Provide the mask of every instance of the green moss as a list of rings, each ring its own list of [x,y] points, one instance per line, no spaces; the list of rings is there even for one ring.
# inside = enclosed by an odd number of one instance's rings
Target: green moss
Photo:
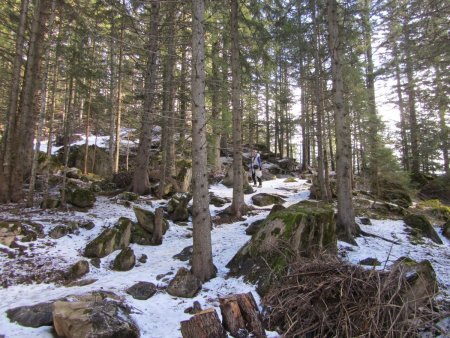
[[[271,234],[276,236],[276,235],[280,234],[281,230],[281,229],[277,227],[278,228],[273,229],[271,233]]]
[[[293,177],[290,177],[286,179],[285,178],[284,183],[294,183],[298,181]]]

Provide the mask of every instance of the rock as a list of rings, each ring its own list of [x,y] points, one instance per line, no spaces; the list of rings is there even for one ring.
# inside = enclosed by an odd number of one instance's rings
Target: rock
[[[428,306],[430,301],[438,291],[438,286],[435,272],[431,264],[427,259],[418,263],[410,258],[402,257],[395,262],[391,270],[393,271],[398,270],[405,276],[409,284],[409,288],[401,290],[402,297],[405,304],[407,304],[411,307],[416,309],[422,306]]]
[[[125,192],[121,194],[120,198],[126,201],[135,201],[139,199],[139,195],[132,192]]]
[[[169,213],[169,218],[175,222],[182,221],[180,222],[187,221],[189,217],[189,212],[187,206],[192,197],[192,195],[188,193],[176,193],[171,199],[168,204],[167,209],[168,215]]]
[[[144,282],[142,281],[135,284],[126,290],[126,293],[130,294],[134,299],[142,300],[146,300],[153,296],[157,291],[155,284],[148,282]]]
[[[442,229],[442,232],[443,236],[450,240],[450,221],[447,221],[444,225]]]
[[[84,229],[89,230],[93,229],[95,227],[95,223],[92,221],[86,221],[88,222],[81,223],[79,226]]]
[[[87,166],[90,172],[103,177],[107,177],[111,175],[112,171],[111,169],[109,153],[102,148],[92,145],[88,146],[88,153]],[[85,145],[81,146],[71,146],[71,165],[76,166],[77,168],[84,169],[85,149]]]
[[[379,266],[382,264],[375,258],[367,258],[362,260],[358,263],[361,265],[374,266]]]
[[[274,204],[269,214],[269,216],[273,214],[278,211],[286,209],[287,208],[280,204]]]
[[[142,254],[138,260],[140,263],[145,264],[147,262],[148,256],[146,254]]]
[[[67,202],[77,207],[82,208],[89,208],[93,206],[96,199],[94,193],[90,190],[77,187],[67,187],[66,190],[66,194]]]
[[[180,192],[189,192],[191,184],[192,178],[192,163],[188,161],[184,160],[177,162],[177,168],[179,168],[179,171],[177,176],[177,180],[179,183]]]
[[[285,202],[282,198],[276,195],[272,195],[265,193],[260,193],[253,196],[252,197],[253,204],[257,205],[258,206],[265,206],[275,204],[281,204]]]
[[[52,309],[52,302],[45,302],[30,306],[23,306],[11,309],[6,311],[8,317],[12,322],[16,322],[20,325],[27,327],[31,327],[35,328],[43,326],[49,326],[53,324]]]
[[[258,292],[264,294],[268,289],[269,284],[288,266],[290,258],[296,255],[311,256],[319,252],[326,250],[333,252],[337,252],[337,241],[333,206],[325,203],[310,201],[304,201],[276,212],[267,217],[258,231],[253,235],[251,240],[244,245],[227,265],[231,275],[238,276],[243,275],[245,281],[258,284]]]
[[[96,238],[89,243],[87,245],[84,251],[84,256],[91,258],[97,257],[100,258],[104,257],[116,250],[126,248],[130,244],[132,222],[128,219],[122,216],[113,228],[106,229]]]
[[[51,237],[53,239],[58,239],[63,237],[69,233],[69,229],[65,226],[61,225],[58,225],[49,232],[49,237]]]
[[[77,287],[86,286],[94,283],[98,281],[98,279],[92,278],[91,279],[87,279],[76,281],[71,282],[65,285],[67,287]]]
[[[287,183],[296,183],[297,181],[295,177],[289,177],[287,178],[282,182]]]
[[[47,198],[41,202],[40,207],[42,209],[53,209],[58,208],[60,204],[60,200],[56,198]]]
[[[442,241],[427,218],[423,215],[409,214],[404,219],[405,224],[411,227],[411,232],[412,236],[417,237],[426,237],[430,239],[434,242],[438,244],[443,244]]]
[[[210,193],[210,204],[212,204],[217,207],[221,207],[225,205],[225,204],[231,202],[228,199],[219,197],[214,195],[215,194]]]
[[[194,301],[193,306],[191,306],[184,310],[184,313],[187,313],[193,315],[202,312],[203,310],[199,302],[198,301]]]
[[[80,179],[82,175],[82,173],[80,169],[73,167],[72,168],[68,168],[66,172],[66,176],[67,178],[76,179]]]
[[[440,176],[426,183],[421,189],[419,193],[419,197],[426,200],[433,199],[439,199],[442,203],[446,205],[450,205],[450,175],[443,175],[445,176]]]
[[[22,224],[18,222],[13,222],[1,221],[0,224],[0,244],[10,247],[13,242],[15,241],[16,237],[22,233]]]
[[[223,184],[227,187],[231,188],[233,185],[233,166],[229,165],[226,172],[225,176],[222,181],[222,185]],[[244,194],[248,194],[253,193],[253,190],[250,185],[248,179],[248,173],[243,170],[242,172],[243,178],[243,188]]]
[[[90,261],[93,266],[97,268],[100,268],[101,260],[100,258],[96,257],[94,259],[93,257]]]
[[[84,338],[97,337],[112,338],[116,337],[137,338],[140,336],[139,329],[130,317],[130,309],[118,301],[107,298],[101,299],[95,297],[88,300],[81,300],[72,302],[66,301],[58,301],[53,304],[53,320],[55,331],[58,336],[70,338]]]
[[[259,231],[264,224],[264,220],[260,220],[253,222],[245,231],[247,235],[253,235]]]
[[[133,223],[132,227],[131,242],[136,244],[143,245],[151,245],[153,244],[152,237],[153,239],[153,235],[151,232],[147,231],[137,223]]]
[[[131,248],[127,247],[128,248],[123,249],[116,257],[112,263],[112,269],[118,271],[128,271],[132,269],[135,265],[136,259],[134,252]]]
[[[179,253],[173,256],[174,259],[177,259],[181,261],[187,261],[191,259],[193,251],[193,245],[186,247]]]
[[[202,285],[201,281],[196,277],[187,269],[183,267],[184,268],[180,268],[175,276],[171,281],[168,286],[167,291],[170,295],[177,297],[190,298],[194,297],[198,292],[201,289]]]
[[[361,224],[366,225],[372,225],[370,218],[366,217],[359,217],[359,220]]]
[[[72,266],[69,270],[67,274],[67,279],[72,280],[82,277],[90,271],[88,261],[84,260],[80,260]]]
[[[148,210],[135,206],[133,208],[134,211],[139,224],[143,229],[149,233],[153,234],[154,228],[154,223],[155,217],[154,213]],[[163,234],[165,234],[168,228],[168,222],[164,220],[163,225]]]

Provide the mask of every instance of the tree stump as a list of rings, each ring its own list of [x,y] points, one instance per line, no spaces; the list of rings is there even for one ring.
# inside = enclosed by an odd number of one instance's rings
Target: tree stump
[[[181,331],[183,338],[226,338],[227,334],[222,326],[218,315],[214,309],[210,308],[195,315],[188,320],[181,322]]]
[[[262,338],[267,336],[262,324],[259,311],[256,302],[250,292],[245,294],[239,294],[221,298],[219,298],[221,312],[225,329],[229,331],[234,337],[240,337],[244,331],[251,333],[256,337]]]
[[[158,245],[162,244],[162,240],[163,224],[164,221],[163,216],[163,209],[160,207],[155,210],[154,229],[153,235],[152,238],[152,242],[154,245]]]

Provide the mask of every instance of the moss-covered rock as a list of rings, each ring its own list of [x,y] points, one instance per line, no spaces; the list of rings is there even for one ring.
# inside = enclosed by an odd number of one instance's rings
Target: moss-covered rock
[[[258,284],[258,292],[265,293],[270,282],[287,267],[291,258],[296,255],[302,255],[309,256],[324,250],[336,251],[337,244],[334,211],[331,205],[310,201],[305,201],[273,213],[264,222],[262,226],[245,246],[241,248],[231,261],[227,265],[230,269],[230,273],[234,275],[244,275],[245,280]]]
[[[69,233],[69,228],[63,225],[59,225],[55,227],[49,232],[49,237],[51,237],[53,239],[58,239],[63,237]]]
[[[138,222],[141,227],[146,231],[152,234],[153,234],[154,230],[154,223],[155,217],[154,213],[149,210],[147,210],[137,206],[134,206],[133,209]],[[164,219],[162,233],[165,234],[169,226],[168,222]]]
[[[168,204],[167,209],[170,219],[176,222],[180,221],[182,222],[188,220],[189,216],[188,204],[192,197],[192,195],[188,193],[176,193],[171,199]]]
[[[68,187],[66,190],[66,194],[67,202],[77,207],[82,208],[89,208],[93,206],[96,200],[95,195],[91,190],[85,189],[77,187]]]
[[[131,248],[127,247],[128,248],[123,249],[116,257],[112,263],[111,269],[118,271],[128,271],[132,269],[135,265],[136,259],[134,252]]]
[[[178,271],[175,277],[171,281],[168,286],[167,291],[170,295],[177,297],[191,298],[195,296],[201,288],[202,284],[200,280],[196,277],[186,268],[182,267]]]
[[[120,197],[124,200],[127,201],[135,201],[139,199],[139,195],[132,192],[123,192]]]
[[[186,160],[180,160],[182,161],[178,161],[176,165],[178,172],[176,179],[179,184],[179,188],[180,192],[189,192],[191,186],[192,176],[192,164],[190,161]]]
[[[85,260],[81,260],[71,266],[67,274],[67,279],[69,280],[73,280],[81,277],[88,273],[90,269],[89,268],[89,262]]]
[[[113,228],[106,229],[96,238],[89,243],[87,245],[84,251],[84,256],[91,258],[97,257],[100,258],[104,257],[108,255],[112,252],[116,250],[126,248],[130,243],[132,223],[129,219],[122,217]]]
[[[287,183],[293,183],[297,182],[297,179],[294,177],[289,177],[287,178],[282,182]]]
[[[4,245],[9,247],[15,240],[18,235],[22,234],[22,224],[18,222],[11,222],[3,221],[1,222],[0,223],[0,244]]]
[[[147,231],[142,227],[141,227],[139,223],[133,223],[131,237],[131,243],[133,243],[141,245],[151,245],[153,244],[152,237],[153,239],[153,234]]]
[[[415,237],[425,237],[430,239],[438,244],[443,244],[439,236],[435,230],[432,225],[424,215],[412,214],[408,214],[404,219],[405,224],[411,228],[411,234]]]

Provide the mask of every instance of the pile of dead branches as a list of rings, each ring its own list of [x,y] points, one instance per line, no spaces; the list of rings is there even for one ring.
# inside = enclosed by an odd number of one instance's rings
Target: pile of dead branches
[[[290,268],[287,276],[281,277],[264,299],[267,312],[268,328],[284,333],[284,337],[414,337],[425,327],[429,330],[433,330],[431,325],[436,316],[431,307],[432,294],[419,306],[415,303],[404,298],[405,293],[410,287],[410,283],[405,275],[398,269],[391,272],[368,270],[344,262],[333,256],[322,256],[313,259],[298,258]]]

